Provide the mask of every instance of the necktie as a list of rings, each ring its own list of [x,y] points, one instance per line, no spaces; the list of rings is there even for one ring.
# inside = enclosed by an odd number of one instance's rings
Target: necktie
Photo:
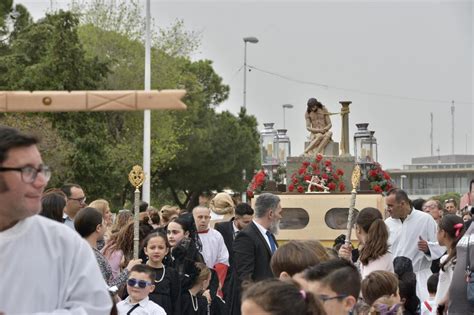
[[[127,315],[129,315],[140,305],[138,303],[134,305],[127,313]]]
[[[272,254],[276,251],[276,245],[271,233],[269,232],[271,231],[267,231],[266,234],[269,240],[271,250]]]

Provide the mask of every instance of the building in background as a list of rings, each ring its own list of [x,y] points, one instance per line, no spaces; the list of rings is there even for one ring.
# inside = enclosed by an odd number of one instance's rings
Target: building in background
[[[405,190],[411,199],[418,198],[426,198],[451,192],[455,192],[463,195],[469,191],[469,181],[474,178],[474,155],[464,155],[456,154],[454,155],[433,156],[425,157],[418,157],[412,158],[412,164],[404,165],[402,169],[389,169],[387,171],[395,182],[397,186]]]

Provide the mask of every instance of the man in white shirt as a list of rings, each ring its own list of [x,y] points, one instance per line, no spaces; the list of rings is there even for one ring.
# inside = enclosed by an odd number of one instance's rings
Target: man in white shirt
[[[437,245],[437,225],[433,218],[430,214],[412,208],[411,202],[406,193],[400,189],[391,189],[385,199],[387,210],[390,215],[385,221],[389,231],[389,238],[390,250],[394,258],[401,256],[411,259],[413,266],[413,270],[416,275],[417,281],[417,294],[421,301],[428,299],[429,295],[427,289],[427,279],[432,273],[430,269],[432,260],[439,258],[446,251],[445,247]]]
[[[222,235],[214,229],[209,227],[210,220],[211,218],[210,209],[204,206],[197,206],[192,210],[200,241],[201,241],[202,245],[201,253],[207,266],[208,267],[216,271],[221,287],[223,286],[226,276],[229,264],[229,254]]]
[[[90,246],[74,231],[60,223],[37,215],[41,209],[41,199],[43,191],[51,175],[49,168],[44,165],[37,147],[38,141],[35,137],[23,134],[10,127],[0,126],[0,269],[3,274],[0,283],[0,313],[9,314],[48,314],[101,315],[110,313],[112,301]]]

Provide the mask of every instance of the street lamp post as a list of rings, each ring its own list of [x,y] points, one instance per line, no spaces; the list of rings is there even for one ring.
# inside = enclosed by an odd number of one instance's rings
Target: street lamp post
[[[286,129],[285,118],[285,109],[290,109],[294,107],[292,104],[284,104],[282,105],[283,111],[283,129]]]
[[[243,38],[244,44],[244,77],[243,96],[243,108],[246,109],[246,83],[247,65],[247,43],[254,43],[254,44],[258,43],[258,39],[255,37],[245,37]]]
[[[251,37],[245,37],[243,38],[244,44],[244,73],[243,94],[243,107],[246,111],[246,85],[247,65],[247,43],[249,42],[254,44],[258,43],[258,39],[255,37],[249,36]],[[247,202],[247,197],[245,189],[241,196],[242,202]],[[247,181],[246,180],[246,172],[245,167],[242,171],[243,182]]]

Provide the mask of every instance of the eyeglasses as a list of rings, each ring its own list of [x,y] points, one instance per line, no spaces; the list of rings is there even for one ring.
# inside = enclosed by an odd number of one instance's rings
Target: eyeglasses
[[[129,280],[128,278],[127,285],[128,285],[132,287],[136,287],[137,286],[142,289],[147,287],[153,285],[153,283],[142,280],[138,280],[134,278],[130,278]]]
[[[79,202],[80,204],[84,204],[86,200],[86,199],[85,195],[84,197],[78,198],[68,198],[68,200],[73,200]]]
[[[451,198],[449,199],[444,200],[444,203],[455,202],[455,199]]]
[[[46,181],[50,181],[49,180],[51,176],[51,171],[49,167],[45,165],[41,165],[38,169],[31,166],[19,167],[20,168],[4,167],[0,167],[0,172],[12,171],[16,171],[21,173],[22,180],[23,182],[28,184],[33,183],[36,179],[38,175],[38,173],[42,173]]]
[[[323,303],[324,302],[335,299],[342,299],[348,296],[349,295],[343,294],[339,295],[338,295],[331,297],[327,295],[316,295],[316,297],[320,299]]]

